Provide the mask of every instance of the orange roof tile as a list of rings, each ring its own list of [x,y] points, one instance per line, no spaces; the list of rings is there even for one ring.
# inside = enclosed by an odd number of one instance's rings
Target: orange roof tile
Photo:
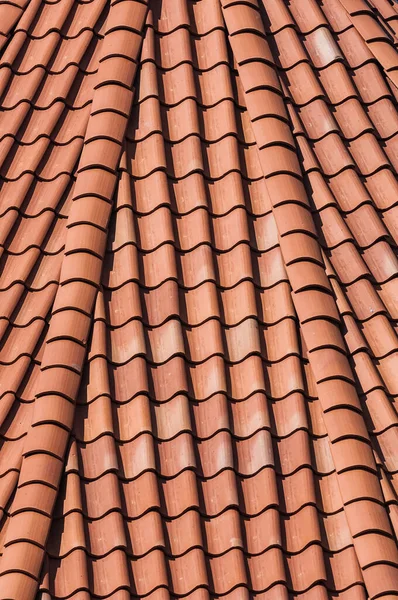
[[[398,3],[389,0],[0,0],[0,584],[1,600],[169,599],[360,600],[397,597],[398,591],[398,200]]]

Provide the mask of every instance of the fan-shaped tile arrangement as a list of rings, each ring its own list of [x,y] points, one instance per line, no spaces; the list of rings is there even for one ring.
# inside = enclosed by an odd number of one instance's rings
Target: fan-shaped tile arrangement
[[[208,600],[342,600],[391,599],[398,596],[398,179],[398,3],[383,0],[0,0],[0,600],[128,600],[132,598]]]

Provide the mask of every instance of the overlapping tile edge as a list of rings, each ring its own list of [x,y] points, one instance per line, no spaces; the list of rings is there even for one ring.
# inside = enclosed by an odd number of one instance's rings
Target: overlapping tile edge
[[[328,429],[328,410],[344,410],[348,403],[359,409],[360,404],[350,383],[346,379],[353,380],[347,358],[336,350],[336,338],[341,337],[338,325],[326,320],[321,310],[315,310],[311,320],[302,321],[303,313],[296,297],[311,288],[320,290],[327,295],[331,289],[317,249],[307,246],[304,240],[298,244],[290,243],[290,236],[297,235],[297,228],[287,229],[283,219],[285,213],[279,218],[279,206],[291,203],[297,212],[305,213],[300,222],[308,222],[308,207],[304,187],[300,180],[301,171],[294,151],[283,144],[285,135],[282,131],[279,158],[282,162],[274,166],[269,159],[269,151],[261,146],[261,140],[266,137],[266,119],[259,118],[253,125],[259,148],[262,166],[273,205],[273,211],[279,232],[284,231],[280,238],[281,247],[293,292],[293,299],[306,344],[310,351],[310,362],[314,375],[320,400],[323,406],[326,429]],[[274,83],[272,75],[267,79],[264,72],[260,70],[262,61],[267,62],[269,51],[265,40],[265,31],[260,29],[254,10],[248,14],[247,20],[234,19],[232,13],[236,4],[225,1],[224,16],[230,34],[237,37],[231,41],[245,91],[248,95],[252,89],[272,88]],[[372,469],[375,489],[379,486],[377,472],[370,444],[363,439],[363,428],[359,422],[356,427],[342,418],[340,422],[339,438],[332,443],[331,448],[335,463],[338,462],[336,446],[343,444],[350,438],[358,448],[354,465],[349,452],[340,454],[340,469],[337,473],[338,477],[357,477],[355,471]],[[257,75],[257,79],[249,79],[247,86],[243,70],[248,63],[240,59],[239,52],[241,47],[236,39],[247,31],[259,30],[264,36],[262,54],[253,60],[259,69],[251,71]],[[370,531],[378,531],[378,499],[382,497],[381,490],[374,496],[374,505],[369,505],[368,519],[362,531],[357,531],[354,542],[363,572],[365,583],[367,583],[367,564],[361,564],[361,553],[357,545],[367,543],[362,536],[368,536]],[[302,263],[308,262],[308,270],[312,272],[313,280],[305,282],[305,291],[295,284],[298,278],[294,271],[304,268]],[[286,197],[285,189],[281,189],[272,182],[283,170],[290,178],[289,192],[292,198]],[[312,320],[324,321],[321,339],[317,340],[318,344],[314,346]],[[357,497],[344,497],[344,487],[340,485],[344,503],[364,500],[360,489]],[[389,558],[381,552],[378,559],[388,565]],[[333,387],[338,382],[340,395],[334,395],[332,402]],[[300,229],[312,239],[313,226],[307,231]],[[342,340],[338,339],[337,346],[344,347]],[[347,514],[348,522],[352,532],[354,529]],[[328,348],[326,360],[324,347]],[[321,268],[313,268],[321,262]],[[381,538],[380,549],[384,543]],[[250,99],[247,103],[250,111]],[[278,138],[272,144],[278,144]],[[263,79],[258,76],[264,73]]]
[[[313,373],[316,383],[314,396],[319,395],[327,436],[331,443],[332,454],[346,515],[364,580],[366,592],[370,597],[386,597],[397,592],[396,557],[396,541],[386,509],[385,493],[380,486],[380,465],[383,469],[383,460],[374,456],[362,415],[362,406],[355,387],[355,378],[347,357],[347,347],[342,338],[343,320],[348,318],[351,308],[340,307],[346,300],[339,281],[328,258],[314,241],[315,228],[311,215],[311,209],[293,136],[281,125],[295,120],[284,108],[270,138],[267,119],[283,94],[273,64],[269,65],[270,55],[257,2],[223,2],[223,13],[238,73],[260,157],[261,165],[279,234],[279,242],[283,257],[304,344],[302,357]],[[107,322],[106,310],[102,307],[102,293],[97,294],[105,249],[107,224],[110,216],[113,191],[127,119],[126,103],[114,94],[107,98],[105,106],[99,92],[101,84],[96,87],[68,219],[68,229],[58,291],[47,337],[33,416],[33,427],[28,431],[20,477],[26,479],[23,469],[32,457],[38,458],[37,466],[41,473],[44,464],[53,478],[48,484],[57,489],[69,432],[73,426],[73,404],[78,392],[79,376],[82,371],[85,354],[82,350],[89,339],[90,318],[96,297],[96,309],[89,361],[90,368],[94,369],[95,361],[109,358],[102,326]],[[2,578],[6,586],[18,585],[17,591],[7,591],[11,597],[31,598],[35,594],[50,518],[46,516],[46,525],[41,527],[42,538],[35,540],[34,545],[40,549],[30,573],[34,579],[19,573],[17,579],[12,573],[19,571],[18,565],[31,565],[32,544],[10,537],[14,543],[5,544],[1,565],[10,564],[9,570]],[[105,122],[94,117],[108,111],[116,113],[124,119],[116,137],[107,129],[103,140]],[[27,517],[26,530],[34,528],[38,513],[32,510],[31,499],[16,498],[19,511]],[[134,22],[128,24],[128,31],[142,31],[146,9],[142,3],[137,3],[137,11],[128,12]],[[254,55],[248,57],[242,37],[254,31],[257,41]],[[110,590],[106,597],[130,598],[126,576],[124,572],[120,591]],[[77,309],[83,314],[71,338],[71,320],[62,320],[67,312]],[[176,595],[206,595],[205,588],[213,595],[219,595],[202,581],[196,591],[188,589]],[[274,582],[264,597],[285,597],[286,589]],[[163,583],[157,591],[150,588],[143,594],[136,591],[134,595],[168,595],[168,585]],[[80,597],[105,596],[92,590],[88,580],[81,588]],[[263,2],[270,16],[272,7],[288,14],[283,2]],[[312,585],[304,593],[318,597],[327,597],[325,589]],[[78,453],[69,451],[67,473],[79,473],[79,467],[69,463]],[[152,358],[153,366],[167,364],[176,354],[166,355],[164,359]],[[91,198],[88,212],[82,221],[81,203],[87,196]],[[132,63],[134,71],[139,49],[135,41],[131,45],[137,52]],[[94,188],[90,169],[95,169],[96,177],[101,173]],[[200,557],[192,559],[192,570],[198,569]],[[119,17],[114,8],[128,2],[112,3],[110,10]],[[184,17],[185,2],[176,5]],[[195,366],[202,363],[190,353],[191,360]],[[55,351],[58,340],[63,340],[60,353]],[[107,61],[105,33],[103,62]],[[23,487],[17,487],[17,495],[24,496]],[[266,563],[268,554],[261,554],[258,558]],[[143,448],[134,451],[131,460],[142,452]],[[93,395],[90,400],[95,404],[100,396]],[[112,33],[117,26],[109,25],[108,34]],[[121,172],[128,173],[122,159]],[[153,558],[153,563],[144,569],[152,569],[157,559]],[[157,467],[150,467],[144,472],[157,471]],[[350,14],[362,8],[352,10],[344,2]],[[152,174],[143,171],[143,180]],[[123,84],[131,88],[132,83],[123,80]],[[186,572],[188,557],[181,572]],[[105,444],[105,453],[113,454]],[[373,419],[378,420],[377,407]],[[245,593],[241,586],[236,593]],[[272,111],[267,114],[268,101]],[[139,217],[133,209],[132,218]],[[95,107],[96,97],[101,108]],[[42,590],[49,589],[44,581]],[[113,567],[117,570],[117,555]],[[124,362],[115,358],[116,365]],[[354,593],[350,586],[345,592]],[[307,2],[310,8],[317,3]],[[305,132],[301,140],[307,141]],[[154,394],[157,400],[164,397]],[[104,154],[104,144],[109,153]]]
[[[102,129],[98,115],[117,112],[120,105],[120,88],[132,88],[140,44],[132,45],[133,52],[129,43],[132,36],[141,36],[147,10],[146,1],[126,0],[122,3],[111,2],[103,42],[99,70],[99,81],[94,92],[92,107],[76,178],[73,201],[68,220],[68,228],[58,290],[55,296],[53,314],[62,314],[61,319],[57,319],[57,331],[54,341],[50,340],[53,321],[51,320],[43,360],[35,403],[32,426],[28,433],[20,469],[27,488],[17,487],[15,499],[24,515],[26,531],[35,530],[35,521],[38,517],[33,501],[35,494],[29,492],[29,483],[43,482],[57,491],[64,465],[63,461],[74,416],[74,405],[80,381],[95,299],[99,285],[106,240],[106,230],[111,210],[112,197],[116,183],[116,171],[120,157],[124,131],[110,139]],[[34,543],[15,540],[15,545],[4,545],[0,581],[1,596],[20,598],[31,596],[36,593],[54,506],[50,505],[38,539]],[[112,37],[118,31],[122,32],[118,56],[119,63],[128,62],[127,69],[120,65],[122,73],[113,68],[111,77],[107,69],[107,61],[114,56]],[[102,231],[97,226],[98,208],[89,209],[82,223],[78,205],[87,197],[95,197],[101,203]],[[30,457],[40,458],[39,472],[46,475],[45,479],[32,472]],[[85,239],[81,239],[78,231],[87,221],[93,232]],[[70,324],[75,318],[76,309],[84,315],[72,333]],[[95,101],[105,84],[108,93],[97,108]],[[52,344],[61,342],[61,352],[54,352]],[[124,18],[119,22],[120,6],[125,9]],[[15,579],[12,571],[23,569]],[[85,172],[83,184],[79,174]],[[17,564],[12,567],[16,556]],[[123,117],[127,125],[127,116]]]

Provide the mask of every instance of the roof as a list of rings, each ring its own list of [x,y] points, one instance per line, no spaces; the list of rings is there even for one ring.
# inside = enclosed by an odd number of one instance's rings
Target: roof
[[[398,592],[398,413],[398,256],[398,4],[390,0],[1,0],[0,5],[0,332],[0,551],[0,596],[2,600],[170,599],[303,600],[395,598]]]

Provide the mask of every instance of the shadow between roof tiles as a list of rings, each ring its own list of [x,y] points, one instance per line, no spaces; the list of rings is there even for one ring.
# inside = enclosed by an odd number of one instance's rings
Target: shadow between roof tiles
[[[35,1],[0,2],[0,231],[0,598],[17,600],[169,598],[359,599],[390,597],[398,594],[397,495],[398,296],[396,143],[398,132],[396,74],[398,10],[390,0],[144,0]]]

